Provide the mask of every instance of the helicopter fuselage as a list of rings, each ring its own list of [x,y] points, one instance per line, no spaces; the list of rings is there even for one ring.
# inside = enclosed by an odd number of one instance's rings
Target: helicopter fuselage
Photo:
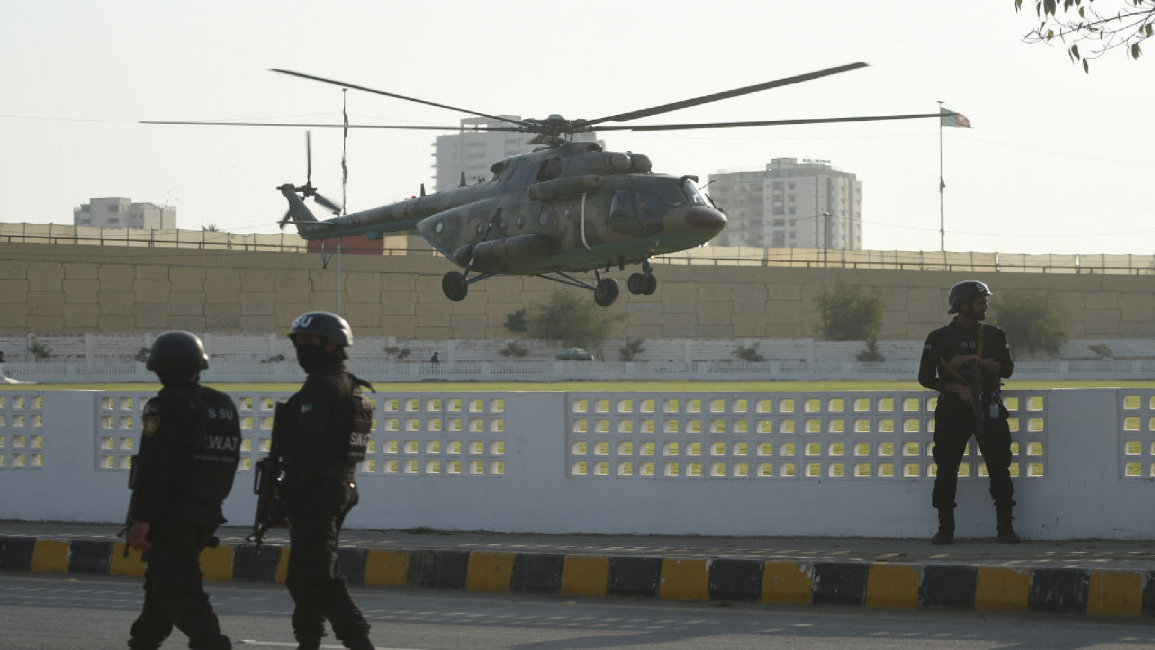
[[[696,247],[710,240],[726,226],[725,216],[707,204],[688,177],[651,173],[649,159],[645,155],[605,152],[594,143],[573,143],[506,159],[492,166],[493,179],[472,185],[466,185],[323,221],[316,221],[293,192],[284,190],[300,233],[305,239],[323,239],[362,234],[370,237],[416,229],[432,246],[468,272],[526,275],[587,270],[642,263],[652,256]]]

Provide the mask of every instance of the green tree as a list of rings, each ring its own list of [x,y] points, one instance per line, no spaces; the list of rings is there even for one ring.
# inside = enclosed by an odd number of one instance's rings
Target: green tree
[[[1141,43],[1155,33],[1155,0],[1033,0],[1040,25],[1025,35],[1023,40],[1028,43],[1051,43],[1056,39],[1063,43],[1072,62],[1081,62],[1085,72],[1089,72],[1089,60],[1099,58],[1110,50],[1122,47],[1130,58],[1137,59],[1141,53]],[[1024,0],[1015,0],[1016,11],[1021,11]]]
[[[505,327],[513,332],[527,332],[529,325],[526,309],[520,309],[507,315]]]
[[[551,295],[548,301],[533,308],[533,315],[529,323],[529,331],[531,336],[538,339],[561,341],[566,347],[579,347],[591,350],[598,349],[612,331],[616,323],[623,319],[624,315],[607,312],[596,306],[588,296],[568,291],[558,291]]]
[[[997,297],[992,302],[993,321],[1005,330],[1012,345],[1012,350],[1021,350],[1027,352],[1040,352],[1052,356],[1056,355],[1067,338],[1067,323],[1058,297],[1048,293],[1012,294]]]
[[[821,317],[826,324],[826,340],[836,341],[855,340],[876,340],[881,329],[884,304],[880,298],[869,293],[861,285],[847,286],[838,283],[826,294],[815,299]]]

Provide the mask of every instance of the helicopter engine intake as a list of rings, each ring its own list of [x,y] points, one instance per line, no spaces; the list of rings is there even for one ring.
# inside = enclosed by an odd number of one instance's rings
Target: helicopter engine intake
[[[534,184],[528,187],[527,193],[531,200],[545,200],[580,194],[596,188],[602,185],[604,179],[596,175],[588,174],[580,176],[561,178]]]

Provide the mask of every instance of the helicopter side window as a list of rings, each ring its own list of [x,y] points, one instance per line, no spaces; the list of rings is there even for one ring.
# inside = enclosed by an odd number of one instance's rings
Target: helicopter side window
[[[694,184],[688,179],[684,179],[682,182],[682,190],[692,203],[699,205],[706,205],[706,202],[699,192]]]
[[[615,221],[619,220],[630,219],[634,217],[634,199],[632,191],[625,189],[616,190],[611,203],[610,212],[610,220]]]

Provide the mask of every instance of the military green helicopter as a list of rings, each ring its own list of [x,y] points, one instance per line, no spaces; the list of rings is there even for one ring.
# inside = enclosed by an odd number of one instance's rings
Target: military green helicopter
[[[290,206],[281,224],[292,223],[306,241],[361,235],[377,239],[388,233],[415,230],[435,248],[461,268],[444,274],[441,287],[449,301],[465,300],[470,285],[497,275],[528,275],[590,290],[598,306],[611,306],[620,295],[617,281],[601,273],[641,264],[641,271],[628,276],[627,287],[631,293],[649,295],[658,288],[650,258],[700,246],[725,229],[727,217],[698,192],[696,176],[653,173],[652,161],[644,154],[603,151],[597,143],[572,141],[573,134],[619,130],[654,131],[892,120],[942,117],[941,113],[666,125],[613,125],[725,99],[815,79],[863,67],[866,63],[854,63],[719,93],[591,120],[570,120],[556,114],[544,119],[509,119],[298,72],[274,69],[282,74],[483,117],[509,126],[478,126],[470,131],[506,131],[538,134],[531,142],[541,148],[493,163],[491,179],[446,190],[421,195],[395,203],[319,221],[303,200],[309,197],[339,215],[341,208],[318,193],[311,183],[311,170],[304,185],[285,184],[278,187]],[[276,124],[151,121],[147,123],[405,129],[461,131],[463,127],[353,125],[345,124]],[[572,275],[593,270],[593,283]]]

